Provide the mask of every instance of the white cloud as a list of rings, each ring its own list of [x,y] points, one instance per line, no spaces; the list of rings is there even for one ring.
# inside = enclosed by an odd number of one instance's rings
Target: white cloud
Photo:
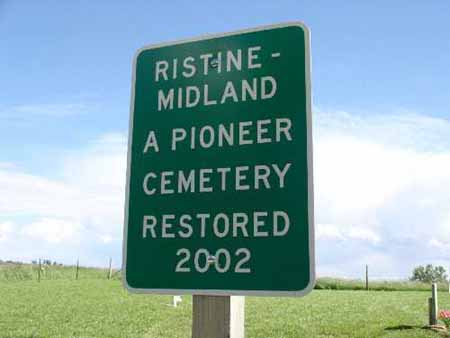
[[[339,240],[343,240],[346,238],[345,237],[339,228],[340,227],[333,224],[316,224],[316,229],[315,233],[316,239],[324,239]]]
[[[10,119],[18,118],[16,119],[28,118],[31,116],[33,116],[65,117],[65,116],[82,114],[88,111],[88,105],[81,103],[53,103],[49,104],[41,103],[37,103],[35,104],[24,104],[7,107],[0,108],[0,117],[6,117]],[[92,108],[90,104],[89,108]]]
[[[62,166],[57,180],[26,173],[10,166],[0,166],[0,191],[8,192],[0,195],[0,220],[6,221],[0,229],[0,240],[3,236],[5,224],[9,224],[8,230],[13,223],[16,230],[13,234],[9,233],[0,248],[0,257],[19,259],[24,256],[23,247],[33,248],[28,253],[33,259],[38,255],[59,255],[58,259],[73,259],[87,248],[92,251],[86,260],[93,261],[100,257],[95,257],[102,249],[95,246],[102,245],[114,246],[114,255],[119,256],[118,244],[122,234],[126,157],[126,137],[122,134],[109,134],[100,137],[82,150],[63,154],[61,160]]]
[[[81,225],[78,223],[76,223],[65,220],[47,218],[43,218],[35,222],[30,223],[23,227],[22,234],[36,240],[44,241],[55,244],[70,241],[79,240],[79,232],[81,229]]]
[[[428,242],[428,245],[433,248],[442,249],[446,249],[446,250],[450,248],[450,243],[447,243],[435,238],[431,238]]]
[[[348,226],[332,224],[316,224],[316,240],[337,240],[341,241],[356,240],[367,241],[375,244],[381,241],[380,235],[375,232],[369,228],[362,226]]]
[[[7,170],[11,170],[16,168],[15,164],[10,162],[0,162],[0,169]]]
[[[113,241],[113,237],[109,235],[100,235],[99,237],[102,242],[105,243],[109,243]]]
[[[441,246],[440,255],[431,250],[429,244],[434,239],[445,243],[450,241],[450,121],[413,114],[373,115],[358,115],[341,112],[319,112],[315,115],[314,146],[316,220],[318,224],[328,224],[326,232],[328,236],[323,235],[323,229],[319,230],[318,245],[319,274],[333,271],[345,254],[340,243],[345,239],[346,250],[355,250],[352,260],[359,262],[354,266],[341,266],[341,273],[358,275],[366,262],[375,265],[380,274],[406,276],[415,264],[442,262],[442,255],[450,256],[450,247]],[[336,256],[335,260],[328,260],[328,255]],[[319,250],[322,245],[326,245],[326,250]]]
[[[450,264],[450,121],[415,114],[361,115],[342,112],[327,112],[319,111],[314,114],[314,162],[317,253],[318,275],[362,276],[364,265],[369,264],[371,276],[388,277],[407,276],[415,265],[429,263]],[[7,192],[0,195],[0,257],[31,259],[48,256],[70,260],[79,256],[93,265],[97,261],[106,264],[104,256],[113,253],[119,258],[122,231],[126,159],[126,137],[121,134],[107,134],[98,138],[82,149],[64,154],[57,178],[42,177],[22,171],[13,164],[0,165],[0,191]],[[39,247],[35,246],[35,238],[39,238]]]
[[[356,227],[351,227],[348,232],[348,236],[350,239],[354,239],[358,240],[367,241],[375,244],[380,242],[381,240],[379,234],[368,228]]]
[[[4,223],[0,223],[0,242],[3,241],[9,240],[9,237],[13,231],[13,223],[11,222],[2,222]]]

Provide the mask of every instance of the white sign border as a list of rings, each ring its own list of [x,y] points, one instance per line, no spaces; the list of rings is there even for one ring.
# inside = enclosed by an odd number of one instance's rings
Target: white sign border
[[[124,223],[122,254],[122,284],[130,293],[145,294],[154,294],[177,295],[183,294],[198,295],[233,296],[265,296],[288,297],[299,297],[304,296],[313,290],[315,283],[315,248],[314,225],[313,166],[312,141],[311,72],[310,31],[304,23],[299,22],[289,22],[279,24],[269,25],[226,33],[205,35],[199,37],[158,44],[148,45],[138,49],[134,56],[132,70],[132,86],[130,108],[128,140],[126,189]],[[137,59],[141,52],[162,47],[217,38],[286,27],[299,27],[303,30],[305,37],[305,67],[306,89],[307,136],[307,158],[308,180],[308,207],[309,229],[309,244],[310,280],[306,288],[298,291],[254,290],[232,290],[196,289],[150,289],[134,288],[129,285],[126,279],[127,246],[129,197],[132,141],[134,114],[136,65]]]

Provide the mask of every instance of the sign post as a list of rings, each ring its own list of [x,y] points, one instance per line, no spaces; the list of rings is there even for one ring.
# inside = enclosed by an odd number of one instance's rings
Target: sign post
[[[192,338],[244,338],[244,308],[245,296],[211,296],[193,295]]]
[[[126,288],[135,293],[194,294],[194,315],[218,309],[229,319],[226,324],[230,333],[233,296],[303,296],[312,289],[315,281],[314,260],[310,63],[309,31],[302,23],[290,23],[146,47],[139,50],[134,60],[129,138],[123,256],[123,280]],[[193,336],[201,326],[202,319],[194,317]],[[242,333],[243,329],[243,300],[235,302],[242,309]],[[226,296],[208,298],[203,296]],[[197,336],[210,337],[204,333]]]

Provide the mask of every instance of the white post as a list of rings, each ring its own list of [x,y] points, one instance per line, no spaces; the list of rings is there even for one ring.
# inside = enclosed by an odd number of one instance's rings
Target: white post
[[[237,296],[209,296],[193,295],[193,315],[192,338],[244,338],[245,297]]]
[[[429,320],[429,325],[437,325],[438,321],[437,322],[438,310],[438,304],[437,287],[437,283],[432,283],[432,296],[429,300],[429,309],[430,313]]]
[[[230,338],[245,338],[245,331],[244,327],[245,321],[245,296],[232,296],[230,300],[231,304],[230,305],[231,318],[230,319]]]
[[[448,281],[447,279],[448,287],[448,291],[450,294],[450,268],[448,268],[447,271],[449,275],[448,276]]]
[[[173,296],[173,307],[177,307],[178,303],[181,303],[182,301],[182,300],[181,296]]]

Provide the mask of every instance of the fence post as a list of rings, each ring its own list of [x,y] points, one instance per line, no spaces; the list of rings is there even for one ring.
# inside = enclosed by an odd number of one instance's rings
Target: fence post
[[[366,291],[369,291],[369,281],[368,270],[368,266],[366,263],[365,276],[365,281]]]
[[[429,300],[429,325],[437,325],[438,307],[437,285],[437,283],[432,283],[432,296]]]
[[[110,256],[109,261],[109,266],[108,275],[108,279],[111,279],[112,275],[112,259]]]
[[[39,259],[38,264],[38,282],[42,281],[41,280],[41,259]]]
[[[76,270],[76,272],[75,279],[78,280],[79,274],[79,259],[77,259]]]

